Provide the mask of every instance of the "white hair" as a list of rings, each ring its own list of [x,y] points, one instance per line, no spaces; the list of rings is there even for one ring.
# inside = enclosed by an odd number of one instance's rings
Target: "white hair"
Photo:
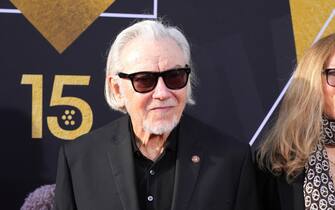
[[[111,47],[108,55],[106,68],[105,91],[105,97],[108,104],[112,109],[117,110],[123,112],[127,112],[124,101],[116,98],[110,88],[108,79],[107,79],[109,75],[115,75],[122,70],[121,59],[121,54],[123,49],[125,45],[134,39],[140,37],[147,37],[156,39],[163,38],[169,38],[175,41],[182,51],[185,57],[187,64],[192,68],[189,81],[187,85],[187,104],[196,104],[192,97],[192,88],[195,84],[196,79],[192,65],[190,50],[190,46],[186,38],[183,34],[178,28],[166,25],[159,21],[155,20],[145,20],[136,23],[125,29],[119,33]]]

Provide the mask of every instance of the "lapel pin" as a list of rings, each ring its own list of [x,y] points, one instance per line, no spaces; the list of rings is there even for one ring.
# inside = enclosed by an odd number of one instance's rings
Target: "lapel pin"
[[[199,163],[200,161],[200,157],[197,155],[193,155],[192,158],[192,162],[195,163]]]

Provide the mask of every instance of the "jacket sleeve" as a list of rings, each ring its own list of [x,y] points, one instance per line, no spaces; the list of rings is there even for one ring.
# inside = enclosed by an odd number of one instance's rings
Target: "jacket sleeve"
[[[234,210],[258,210],[260,209],[259,202],[258,192],[257,188],[255,170],[255,166],[252,161],[250,148],[248,148],[243,161],[240,176],[237,193],[235,202],[235,206]]]
[[[56,182],[55,197],[54,210],[73,210],[77,209],[75,201],[74,196],[72,181],[71,174],[66,156],[65,148],[64,146],[66,145],[62,145],[59,152],[58,161],[58,165]]]

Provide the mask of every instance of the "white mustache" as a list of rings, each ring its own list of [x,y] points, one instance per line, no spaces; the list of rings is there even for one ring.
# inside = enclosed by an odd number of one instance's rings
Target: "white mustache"
[[[153,102],[148,106],[147,110],[150,110],[160,108],[169,107],[173,107],[177,105],[177,101],[172,99],[169,99],[165,101],[161,101],[157,102],[158,101]]]

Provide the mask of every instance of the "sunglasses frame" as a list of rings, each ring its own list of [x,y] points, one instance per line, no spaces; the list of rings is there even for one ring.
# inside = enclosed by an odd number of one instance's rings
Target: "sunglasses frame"
[[[183,88],[187,85],[189,77],[190,72],[191,74],[191,69],[187,64],[185,67],[169,69],[165,71],[161,72],[144,71],[140,72],[136,72],[131,74],[127,74],[122,72],[120,72],[117,74],[120,78],[125,79],[129,79],[131,82],[134,90],[139,93],[146,93],[150,92],[155,89],[155,88],[157,85],[159,77],[162,77],[163,80],[165,85],[168,89],[175,90],[181,89]],[[164,77],[174,71],[185,71],[185,72],[187,76],[185,84],[181,87],[177,88],[169,88],[165,81]],[[134,78],[140,74],[148,74],[152,75],[155,79],[155,82],[152,88],[145,91],[139,91],[135,88],[134,83]]]
[[[326,69],[322,72],[322,73],[326,75],[326,81],[329,86],[334,87],[335,87],[335,85],[331,85],[329,82],[328,78],[329,74],[330,71],[334,71],[335,73],[335,68],[328,68]]]

